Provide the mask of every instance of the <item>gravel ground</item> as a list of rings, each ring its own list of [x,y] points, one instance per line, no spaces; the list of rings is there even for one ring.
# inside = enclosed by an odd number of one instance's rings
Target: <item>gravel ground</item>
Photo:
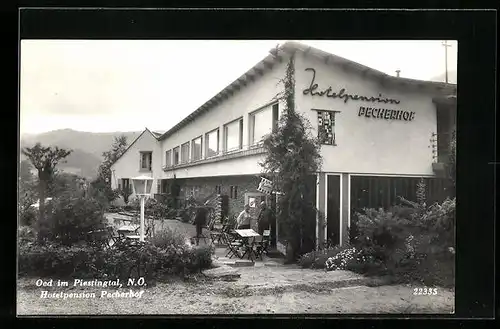
[[[41,299],[40,294],[43,289],[34,286],[34,280],[22,279],[18,285],[18,315],[123,314],[271,314],[298,313],[453,313],[454,295],[452,291],[438,288],[437,296],[413,296],[413,287],[405,285],[371,287],[356,285],[337,288],[334,280],[330,280],[296,283],[280,280],[260,285],[250,282],[244,272],[252,269],[243,269],[240,281],[230,282],[209,280],[202,277],[195,277],[186,282],[175,279],[146,288],[141,298],[99,298],[100,288],[64,289],[73,292],[96,292],[97,298],[81,299]],[[48,291],[57,291],[57,288],[49,288]],[[311,270],[301,270],[315,272]]]

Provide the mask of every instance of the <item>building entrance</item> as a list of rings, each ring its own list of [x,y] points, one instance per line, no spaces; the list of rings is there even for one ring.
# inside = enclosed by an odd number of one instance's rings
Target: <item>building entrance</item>
[[[327,203],[326,208],[327,230],[327,234],[326,238],[330,245],[340,245],[340,224],[341,224],[340,220],[341,216],[340,211],[340,206],[341,202],[340,197],[340,175],[327,175]]]

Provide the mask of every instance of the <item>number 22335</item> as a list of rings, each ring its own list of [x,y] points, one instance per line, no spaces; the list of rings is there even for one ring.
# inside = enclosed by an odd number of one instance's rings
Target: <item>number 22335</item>
[[[437,288],[414,288],[413,291],[413,295],[424,295],[422,296],[429,295],[437,295]]]

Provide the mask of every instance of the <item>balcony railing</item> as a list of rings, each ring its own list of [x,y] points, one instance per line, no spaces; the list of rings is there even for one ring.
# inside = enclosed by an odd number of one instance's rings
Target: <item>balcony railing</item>
[[[239,149],[230,150],[226,151],[220,151],[216,154],[209,157],[185,163],[169,166],[164,166],[161,168],[165,171],[167,171],[189,167],[201,164],[205,164],[215,162],[237,158],[252,155],[266,153],[262,142],[259,143],[245,146]]]

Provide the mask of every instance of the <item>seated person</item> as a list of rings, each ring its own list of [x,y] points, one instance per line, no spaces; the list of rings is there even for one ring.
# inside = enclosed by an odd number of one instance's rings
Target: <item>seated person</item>
[[[244,209],[239,215],[237,219],[237,229],[250,229],[251,220],[252,218],[249,212],[250,211],[250,207],[247,203],[244,207]]]

